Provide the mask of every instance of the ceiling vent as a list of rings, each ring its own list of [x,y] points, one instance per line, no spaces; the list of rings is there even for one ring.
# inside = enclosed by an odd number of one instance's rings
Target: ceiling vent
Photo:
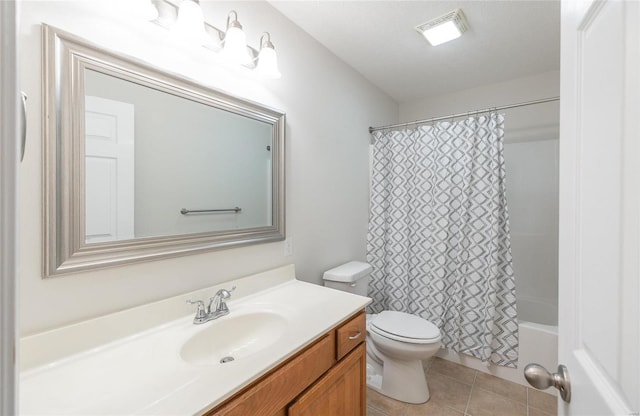
[[[461,36],[464,32],[468,30],[468,25],[461,9],[457,9],[439,17],[419,25],[414,28],[423,35],[433,47],[457,38]]]

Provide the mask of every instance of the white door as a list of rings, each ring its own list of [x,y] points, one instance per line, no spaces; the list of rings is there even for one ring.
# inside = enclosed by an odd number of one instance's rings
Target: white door
[[[560,172],[559,362],[568,368],[572,391],[570,404],[559,400],[559,414],[564,415],[637,415],[640,408],[640,310],[638,306],[640,299],[640,206],[638,201],[640,193],[640,82],[640,37],[640,7],[637,1],[562,1],[561,103]]]
[[[91,96],[85,96],[85,211],[86,243],[90,243],[129,239],[134,238],[134,108],[132,104]]]

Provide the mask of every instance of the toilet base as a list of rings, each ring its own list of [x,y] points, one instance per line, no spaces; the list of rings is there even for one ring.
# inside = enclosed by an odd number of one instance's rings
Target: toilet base
[[[379,360],[381,354],[377,351],[370,351],[376,347],[372,347],[369,342],[366,348],[371,349],[367,355],[367,387],[383,395],[396,400],[412,404],[421,404],[429,401],[430,395],[424,370],[421,360],[410,360],[406,361],[393,359]],[[376,358],[373,354],[380,354]]]
[[[424,403],[429,400],[430,394],[421,360],[407,361],[392,360],[384,363],[381,392],[384,394],[397,400],[413,404],[419,404]]]

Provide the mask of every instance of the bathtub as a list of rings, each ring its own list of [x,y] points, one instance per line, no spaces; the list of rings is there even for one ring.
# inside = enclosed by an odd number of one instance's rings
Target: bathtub
[[[457,353],[446,349],[442,349],[438,352],[437,356],[492,375],[530,387],[524,378],[523,371],[525,366],[530,363],[537,363],[542,365],[551,371],[555,371],[558,365],[557,352],[558,341],[557,326],[548,325],[537,323],[522,321],[519,325],[519,355],[518,366],[516,369],[503,367],[494,365],[488,365],[473,357],[466,355]],[[556,390],[550,389],[545,391],[552,393]]]
[[[526,296],[519,294],[517,298],[517,311],[519,320],[525,322],[532,322],[545,325],[546,326],[557,326],[558,318],[558,304],[557,299],[548,299],[540,297],[530,296]]]

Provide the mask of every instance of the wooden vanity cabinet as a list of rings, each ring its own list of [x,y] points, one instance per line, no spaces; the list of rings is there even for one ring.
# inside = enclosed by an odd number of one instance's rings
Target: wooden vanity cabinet
[[[362,311],[326,333],[305,349],[225,402],[205,414],[205,416],[326,416],[342,415],[355,416],[366,416],[366,353],[364,341],[366,337],[365,313]]]
[[[288,416],[320,416],[341,415],[348,416],[365,415],[366,404],[365,403],[366,361],[365,344],[361,343],[358,347],[332,368],[319,380],[292,403],[288,410]]]

